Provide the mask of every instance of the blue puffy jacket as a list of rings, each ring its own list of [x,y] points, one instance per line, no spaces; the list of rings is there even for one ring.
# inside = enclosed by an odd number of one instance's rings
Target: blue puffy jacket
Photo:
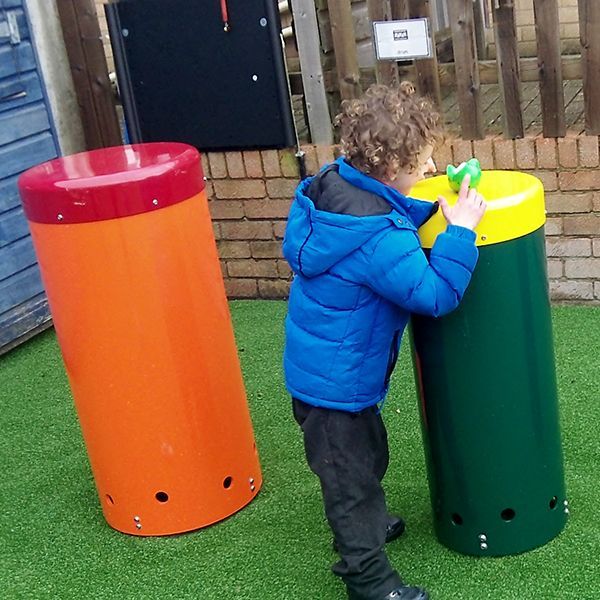
[[[284,359],[286,386],[291,395],[311,405],[355,412],[380,402],[385,396],[397,356],[401,337],[411,312],[434,316],[446,314],[458,305],[468,285],[478,257],[474,231],[451,225],[436,240],[428,259],[420,245],[417,230],[437,209],[437,205],[407,197],[355,169],[341,158],[316,176],[303,181],[298,187],[289,215],[283,246],[284,255],[295,274],[289,298]]]

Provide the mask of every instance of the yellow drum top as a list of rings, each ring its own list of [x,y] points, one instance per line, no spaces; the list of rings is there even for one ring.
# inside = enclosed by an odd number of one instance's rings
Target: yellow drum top
[[[544,188],[540,180],[525,173],[509,171],[484,171],[478,189],[488,203],[487,211],[476,230],[478,246],[494,244],[518,238],[538,230],[545,222]],[[410,197],[435,202],[440,195],[445,197],[452,206],[456,202],[458,194],[449,187],[447,177],[443,175],[427,179],[417,184],[410,192]],[[431,248],[438,234],[446,229],[447,224],[440,210],[424,225],[418,230],[423,247]]]

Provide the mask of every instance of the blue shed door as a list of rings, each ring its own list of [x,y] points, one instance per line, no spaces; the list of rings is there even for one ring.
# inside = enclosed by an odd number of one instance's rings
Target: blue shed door
[[[21,207],[17,186],[18,175],[32,166],[58,156],[58,146],[31,37],[23,0],[0,0],[0,353],[50,319],[49,312],[26,220]]]

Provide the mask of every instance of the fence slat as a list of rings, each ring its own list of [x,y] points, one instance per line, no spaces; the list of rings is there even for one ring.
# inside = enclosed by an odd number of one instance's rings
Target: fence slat
[[[433,28],[430,0],[408,0],[408,8],[409,18],[426,18],[429,20],[432,46],[432,59],[414,60],[417,77],[417,86],[420,93],[429,96],[436,104],[441,111],[442,104],[435,39]]]
[[[523,117],[521,107],[520,69],[513,0],[499,0],[494,6],[494,24],[497,53],[498,75],[503,96],[504,124],[504,133],[507,138],[520,138],[524,136]]]
[[[407,19],[409,15],[409,0],[390,0],[392,19],[396,20],[400,20]]]
[[[329,0],[328,5],[337,70],[340,93],[342,99],[348,99],[355,98],[361,95],[362,91],[360,84],[360,78],[351,4],[350,0]]]
[[[387,85],[397,85],[399,81],[398,67],[396,61],[390,60],[383,60],[385,61],[376,60],[376,74],[377,82]],[[385,21],[390,20],[392,15],[391,11],[390,0],[367,0],[368,13],[371,22],[380,21]]]
[[[308,116],[311,141],[318,144],[333,144],[333,139],[331,121],[325,89],[320,54],[320,47],[318,27],[314,0],[293,0],[292,9],[301,69],[304,93]]]
[[[101,35],[93,0],[58,0],[57,5],[63,31],[64,38],[81,114],[87,149],[91,149],[122,144],[121,135],[115,107]]]
[[[557,0],[534,0],[534,12],[535,16],[539,73],[540,77],[540,90],[542,110],[543,132],[544,137],[563,137],[565,133],[565,112],[563,82],[561,65],[560,33]]]
[[[579,0],[580,33],[582,48],[582,65],[584,88],[585,123],[587,135],[600,135],[600,3],[596,0]]]
[[[453,42],[457,85],[462,137],[466,139],[483,139],[485,135],[480,95],[480,86],[474,30],[473,0],[453,0],[449,5],[449,9]]]

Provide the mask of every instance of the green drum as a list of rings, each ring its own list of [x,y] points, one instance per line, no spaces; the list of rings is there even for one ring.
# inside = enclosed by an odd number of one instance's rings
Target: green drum
[[[463,554],[499,556],[523,552],[548,542],[563,530],[568,513],[563,470],[544,234],[545,215],[542,184],[534,177],[520,173],[484,171],[478,190],[488,199],[488,210],[477,230],[480,257],[472,281],[458,310],[442,318],[412,317],[413,356],[419,397],[436,536],[444,545]],[[456,199],[444,176],[424,181],[412,190],[411,196],[431,201],[444,194],[451,203]],[[446,228],[441,214],[437,215],[419,231],[424,248],[430,248],[437,234]]]

